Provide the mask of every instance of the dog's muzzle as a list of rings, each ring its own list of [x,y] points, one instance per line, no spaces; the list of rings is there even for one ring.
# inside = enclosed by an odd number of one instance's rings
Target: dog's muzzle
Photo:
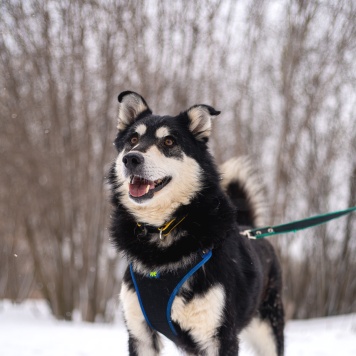
[[[149,199],[153,198],[154,194],[160,190],[167,185],[170,181],[172,177],[166,176],[153,180],[147,177],[147,174],[145,174],[145,158],[141,153],[137,152],[130,152],[123,156],[122,161],[125,167],[126,172],[125,174],[130,177],[129,186],[129,194],[132,199],[139,203]]]

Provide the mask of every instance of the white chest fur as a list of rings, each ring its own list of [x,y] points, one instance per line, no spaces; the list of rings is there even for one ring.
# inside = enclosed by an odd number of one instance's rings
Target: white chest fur
[[[225,302],[225,292],[221,285],[217,285],[211,288],[210,288],[208,292],[201,296],[193,298],[189,303],[185,304],[181,297],[176,297],[173,303],[171,316],[172,320],[178,323],[183,330],[189,331],[194,341],[204,348],[210,351],[218,348],[217,342],[214,336],[216,335],[217,329],[221,324]]]

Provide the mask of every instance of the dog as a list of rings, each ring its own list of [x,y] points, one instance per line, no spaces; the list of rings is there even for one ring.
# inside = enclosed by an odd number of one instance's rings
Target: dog
[[[248,339],[259,355],[284,355],[284,315],[281,294],[281,269],[271,244],[266,239],[252,240],[240,233],[262,223],[264,204],[261,185],[249,160],[244,157],[230,160],[218,168],[215,164],[207,144],[212,130],[212,121],[220,112],[207,105],[195,105],[176,116],[155,116],[142,96],[132,91],[124,91],[119,96],[118,133],[114,143],[119,154],[110,169],[109,182],[111,187],[113,208],[110,231],[114,244],[127,258],[129,265],[124,275],[120,295],[124,317],[129,336],[128,347],[130,355],[159,355],[162,348],[161,334],[174,342],[181,351],[188,355],[238,355],[240,337]]]

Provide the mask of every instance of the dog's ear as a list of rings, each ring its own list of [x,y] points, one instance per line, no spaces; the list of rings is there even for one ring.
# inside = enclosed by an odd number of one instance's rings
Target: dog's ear
[[[211,125],[212,118],[220,114],[220,111],[216,111],[215,109],[210,106],[206,105],[196,105],[187,110],[187,114],[190,121],[189,128],[196,138],[198,140],[202,141],[207,142],[210,136],[212,123]]]
[[[118,100],[120,104],[119,109],[118,119],[118,123],[117,127],[119,131],[123,131],[129,125],[134,122],[139,115],[145,112],[148,114],[152,114],[152,111],[151,111],[143,97],[136,93],[131,91],[124,91],[118,96]]]

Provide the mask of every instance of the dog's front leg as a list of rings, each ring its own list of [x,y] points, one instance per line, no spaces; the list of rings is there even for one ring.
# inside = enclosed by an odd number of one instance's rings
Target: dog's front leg
[[[141,310],[136,293],[133,289],[130,289],[128,285],[123,281],[120,297],[123,307],[124,316],[129,335],[129,356],[155,356],[159,355],[161,347],[161,342],[158,333],[148,327]]]
[[[185,356],[237,356],[239,347],[238,346],[238,340],[236,336],[235,337],[220,339],[219,341],[218,339],[206,341],[204,345],[194,353],[186,353]]]
[[[141,337],[141,339],[137,339],[136,337],[132,336],[130,332],[129,333],[129,355],[132,356],[155,356],[159,355],[161,346],[158,334],[156,332],[152,332],[152,335],[151,335],[149,340]]]
[[[207,348],[203,350],[202,351],[199,355],[208,356],[237,356],[239,347],[238,346],[238,341],[237,337],[232,337],[230,338],[217,341],[213,344],[212,344]]]

